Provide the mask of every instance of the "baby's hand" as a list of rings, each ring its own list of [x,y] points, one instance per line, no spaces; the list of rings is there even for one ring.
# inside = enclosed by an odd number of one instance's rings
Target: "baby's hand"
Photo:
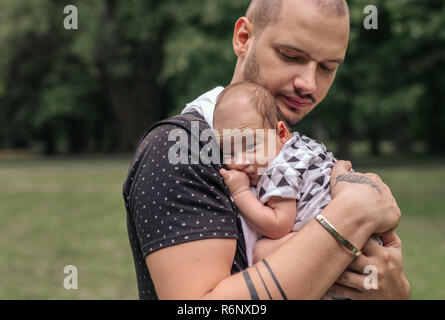
[[[229,190],[233,197],[234,197],[239,194],[246,191],[249,191],[250,186],[250,182],[249,178],[246,173],[236,170],[229,170],[221,169],[220,172],[221,176],[223,177],[224,181],[228,187]]]

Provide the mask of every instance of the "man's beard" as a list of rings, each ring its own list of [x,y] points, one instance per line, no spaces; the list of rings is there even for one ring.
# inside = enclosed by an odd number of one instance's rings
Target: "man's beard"
[[[253,44],[254,46],[251,53],[247,58],[246,63],[244,70],[243,77],[244,75],[244,81],[249,81],[257,83],[263,85],[262,81],[260,79],[259,68],[257,63],[256,62],[256,46],[257,45]]]
[[[256,61],[256,46],[255,43],[251,53],[246,59],[246,63],[243,74],[244,78],[244,81],[248,81],[257,83],[264,86],[268,89],[265,85],[264,81],[261,79],[259,67]],[[286,123],[290,126],[294,125],[290,119],[282,112],[281,112],[286,121]]]

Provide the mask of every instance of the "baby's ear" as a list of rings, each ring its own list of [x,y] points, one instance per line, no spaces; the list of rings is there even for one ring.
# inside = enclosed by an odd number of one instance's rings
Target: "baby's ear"
[[[290,137],[290,133],[286,125],[283,121],[279,121],[276,127],[277,133],[278,138],[279,138],[281,143],[283,144],[287,142],[288,141]]]

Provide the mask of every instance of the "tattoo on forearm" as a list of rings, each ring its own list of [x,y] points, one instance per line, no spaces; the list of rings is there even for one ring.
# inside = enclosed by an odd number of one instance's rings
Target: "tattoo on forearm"
[[[244,277],[246,283],[252,300],[259,300],[259,298],[258,294],[250,277],[250,276],[246,270],[243,270],[242,273]]]
[[[256,264],[255,267],[255,268],[265,288],[270,300],[273,300],[271,295],[265,282]]]
[[[378,185],[368,178],[367,177],[356,174],[348,173],[350,174],[345,174],[339,175],[336,179],[336,183],[341,182],[346,182],[360,184],[365,184],[369,185],[374,188],[381,194],[382,194],[382,192]]]
[[[286,295],[284,291],[278,281],[276,277],[271,268],[265,259],[262,260],[262,261],[267,268],[275,283],[281,295],[284,300],[288,300]]]

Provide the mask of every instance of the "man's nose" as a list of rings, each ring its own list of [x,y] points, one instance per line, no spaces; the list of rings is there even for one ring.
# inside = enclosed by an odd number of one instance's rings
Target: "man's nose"
[[[294,88],[302,94],[305,95],[313,94],[317,90],[316,75],[317,68],[318,64],[314,61],[310,61],[301,67],[299,75],[294,78]]]

